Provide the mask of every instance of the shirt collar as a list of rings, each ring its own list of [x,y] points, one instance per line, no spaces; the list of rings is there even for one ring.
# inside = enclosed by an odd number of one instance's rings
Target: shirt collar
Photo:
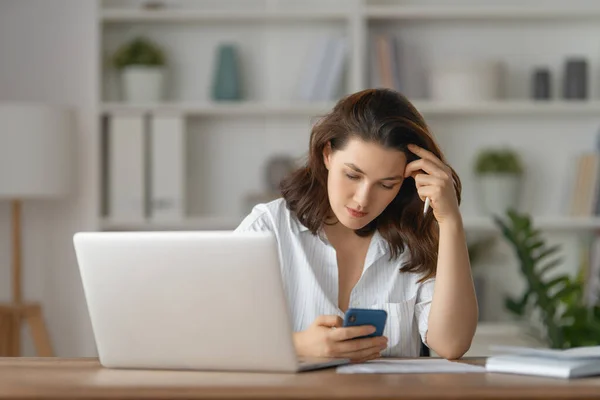
[[[369,250],[369,254],[370,253],[377,259],[387,251],[388,244],[386,240],[381,235],[377,229],[374,233]],[[304,225],[300,222],[296,216],[292,219],[292,224],[291,228],[297,233],[306,232],[310,229]],[[330,244],[327,240],[325,235],[319,229],[318,236],[325,244]],[[373,249],[370,248],[373,247]]]

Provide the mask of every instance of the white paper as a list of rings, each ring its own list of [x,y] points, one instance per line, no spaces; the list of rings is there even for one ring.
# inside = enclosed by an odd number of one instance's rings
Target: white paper
[[[351,364],[337,367],[337,373],[349,374],[366,373],[399,374],[404,373],[408,374],[413,373],[483,373],[486,371],[484,366],[478,366],[457,362],[453,362],[443,359],[427,359],[387,360],[383,359],[381,360],[374,360],[358,364]]]

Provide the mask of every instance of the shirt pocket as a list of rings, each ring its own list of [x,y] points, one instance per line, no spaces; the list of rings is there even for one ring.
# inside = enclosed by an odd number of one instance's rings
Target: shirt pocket
[[[411,357],[418,356],[418,350],[415,355],[415,347],[417,350],[421,344],[416,344],[413,332],[414,330],[414,312],[416,297],[400,302],[375,304],[370,308],[385,310],[387,313],[387,320],[383,335],[388,338],[388,346],[382,353],[383,356],[390,357]]]

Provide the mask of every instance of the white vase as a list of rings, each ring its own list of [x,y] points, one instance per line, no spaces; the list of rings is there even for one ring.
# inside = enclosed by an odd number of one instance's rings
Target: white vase
[[[500,174],[483,174],[478,177],[478,194],[480,207],[482,212],[489,215],[496,215],[503,216],[509,208],[518,209],[521,183],[521,176],[513,174]]]
[[[159,102],[163,99],[164,73],[164,68],[158,67],[134,66],[124,68],[121,75],[122,81],[123,95],[125,102],[138,103],[152,103]]]
[[[478,60],[473,61],[465,60],[447,60],[446,62],[433,65],[430,71],[429,78],[429,83],[432,100],[436,101],[453,103],[487,101],[496,99],[500,97],[500,87],[502,68],[501,63],[491,60]]]

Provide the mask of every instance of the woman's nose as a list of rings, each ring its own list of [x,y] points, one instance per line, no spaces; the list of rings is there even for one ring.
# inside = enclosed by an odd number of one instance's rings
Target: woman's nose
[[[357,210],[361,210],[367,207],[368,203],[369,189],[367,185],[362,185],[355,193],[354,200],[357,204]]]

